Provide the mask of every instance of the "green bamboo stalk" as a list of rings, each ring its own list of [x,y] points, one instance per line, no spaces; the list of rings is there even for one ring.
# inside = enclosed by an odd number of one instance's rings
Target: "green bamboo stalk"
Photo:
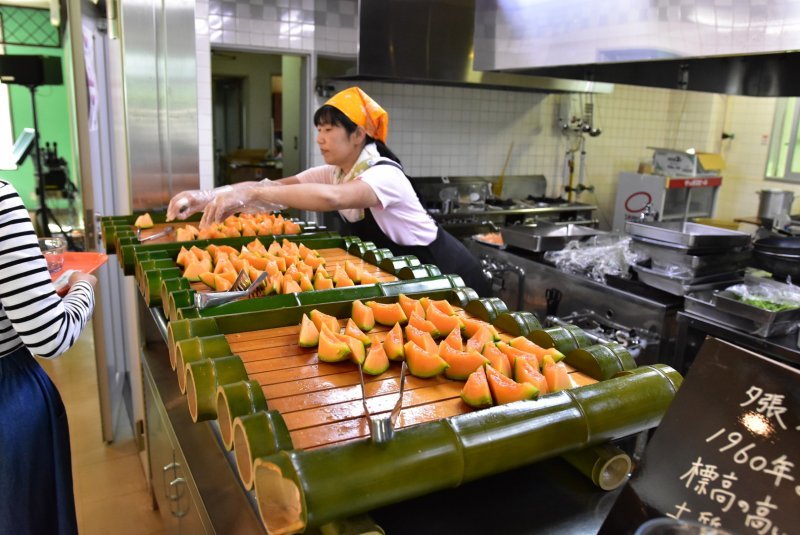
[[[162,281],[169,279],[181,277],[182,270],[174,266],[170,268],[147,270],[143,272],[144,279],[144,283],[142,288],[143,292],[143,296],[148,307],[160,306],[162,302],[161,289]]]
[[[260,411],[252,414],[236,417],[233,422],[233,447],[237,469],[241,480],[246,489],[252,489],[254,476],[253,467],[255,459],[267,456],[275,452],[293,450],[294,447],[289,436],[289,432],[280,413],[276,411]]]
[[[221,436],[224,446],[230,451],[233,447],[233,422],[235,418],[268,410],[268,405],[261,387],[257,381],[248,380],[218,385],[216,396],[216,402],[217,408],[216,412]]]
[[[364,261],[375,266],[379,266],[380,262],[385,258],[389,258],[394,256],[390,249],[385,248],[378,249],[367,250],[364,254],[362,258]]]
[[[591,345],[591,342],[581,328],[574,325],[568,325],[534,330],[529,338],[538,345],[544,348],[549,348],[554,347],[565,355],[575,349]]]
[[[516,311],[514,312],[503,312],[494,320],[493,325],[500,330],[514,336],[523,336],[528,337],[534,330],[541,329],[541,324],[534,314],[526,311]]]
[[[611,444],[602,444],[583,449],[565,453],[562,457],[592,481],[597,487],[607,491],[615,489],[627,481],[632,465],[629,455],[617,447]]]
[[[481,298],[472,301],[467,305],[466,310],[467,312],[476,316],[482,320],[488,322],[493,323],[498,316],[509,311],[507,305],[500,299],[496,297],[490,297],[488,298]]]
[[[180,278],[175,278],[162,280],[161,290],[162,300],[162,306],[165,316],[171,318],[170,310],[173,305],[172,294],[179,291],[184,290],[190,291],[191,289],[190,282],[181,276]]]
[[[362,258],[368,250],[377,249],[377,246],[372,242],[365,242],[357,241],[359,242],[354,242],[346,249],[349,254]]]
[[[630,352],[621,344],[617,343],[612,343],[607,346],[615,354],[620,361],[621,366],[623,370],[631,370],[636,368],[637,364]]]
[[[580,388],[552,393],[536,401],[513,403],[396,431],[390,442],[378,445],[366,440],[307,451],[286,451],[254,460],[254,483],[260,515],[269,534],[290,533],[461,484],[566,452],[619,438],[658,425],[681,381],[680,375],[667,366],[657,365],[636,369],[629,375]],[[331,477],[331,467],[336,467],[336,477]]]
[[[422,264],[424,265],[408,266],[403,267],[396,273],[397,277],[403,280],[428,277],[441,275],[440,269],[436,266],[432,264]]]
[[[177,343],[183,340],[196,336],[211,336],[222,333],[216,321],[212,318],[206,319],[171,321],[167,326],[167,346],[169,351],[171,367],[174,371],[176,368],[176,353]]]
[[[186,389],[186,368],[189,364],[200,361],[232,355],[232,351],[224,335],[220,334],[206,337],[196,337],[183,340],[177,343],[176,352],[176,373],[178,378],[179,388],[183,394]]]
[[[217,388],[221,385],[248,380],[248,376],[243,362],[239,356],[228,355],[224,357],[214,358],[188,363],[185,369],[185,377],[187,401],[189,408],[190,414],[194,422],[210,420],[217,418],[217,407],[216,398]]]
[[[624,369],[617,355],[606,345],[596,344],[583,348],[576,348],[565,355],[565,362],[571,366],[597,380],[604,380],[609,379]]]
[[[407,266],[412,267],[420,265],[421,263],[415,256],[409,255],[402,255],[386,258],[385,258],[380,262],[379,267],[384,271],[391,274],[396,275],[400,269]]]

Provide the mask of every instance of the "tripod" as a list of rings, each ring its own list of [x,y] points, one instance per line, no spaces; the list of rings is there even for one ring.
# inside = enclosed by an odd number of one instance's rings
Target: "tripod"
[[[39,207],[36,211],[36,217],[40,224],[41,231],[45,237],[52,237],[49,225],[50,219],[58,226],[68,245],[68,250],[83,250],[77,247],[77,245],[73,239],[63,228],[47,205],[46,201],[45,178],[42,167],[41,155],[39,141],[39,133],[37,111],[35,97],[37,85],[26,85],[30,92],[31,96],[34,137],[34,157],[35,173],[37,181],[37,194],[39,201]]]

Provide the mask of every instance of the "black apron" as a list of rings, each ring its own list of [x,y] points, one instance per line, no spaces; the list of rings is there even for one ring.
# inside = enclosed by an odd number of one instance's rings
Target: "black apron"
[[[388,248],[394,255],[412,255],[417,257],[422,264],[435,264],[443,274],[457,274],[463,279],[466,286],[472,288],[482,297],[491,297],[491,288],[490,284],[483,274],[480,263],[476,257],[472,255],[462,243],[437,224],[437,235],[433,242],[424,246],[406,246],[397,244],[382,231],[373,216],[370,209],[364,209],[365,217],[360,221],[353,223],[343,219],[345,233],[356,235],[364,241],[373,242],[379,248]],[[374,165],[391,165],[403,170],[400,166],[394,162],[386,161],[380,161]]]

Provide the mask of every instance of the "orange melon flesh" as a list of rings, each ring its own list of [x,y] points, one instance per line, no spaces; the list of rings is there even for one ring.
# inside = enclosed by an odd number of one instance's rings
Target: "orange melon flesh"
[[[334,283],[336,288],[347,287],[355,286],[355,282],[348,277],[338,278],[334,277]]]
[[[331,278],[326,269],[322,266],[318,267],[320,268],[316,268],[315,274],[315,278],[319,277],[330,278]]]
[[[448,368],[448,364],[436,353],[432,353],[418,346],[413,341],[409,341],[404,346],[406,357],[406,361],[410,373],[416,377],[425,378],[435,377],[443,371]]]
[[[406,339],[413,342],[420,347],[430,352],[438,352],[438,346],[429,332],[420,330],[409,324],[405,328]]]
[[[508,357],[493,344],[490,343],[485,345],[482,354],[489,360],[492,367],[493,367],[508,377],[512,377],[512,368],[508,359]]]
[[[372,375],[379,375],[387,371],[390,365],[390,362],[385,352],[383,345],[379,343],[375,343],[371,347],[362,365],[362,368],[365,373]]]
[[[285,294],[294,293],[298,293],[303,292],[299,285],[296,281],[285,278],[284,281],[283,293]]]
[[[292,221],[284,221],[284,225],[283,234],[298,234],[302,231],[300,225]]]
[[[458,316],[452,315],[447,315],[434,305],[435,301],[427,308],[425,317],[427,321],[433,324],[440,333],[442,335],[447,335],[454,330],[460,331],[462,324]]]
[[[386,304],[373,301],[370,301],[365,304],[371,308],[372,308],[375,320],[378,324],[389,326],[398,323],[407,323],[408,319],[401,306],[397,303]]]
[[[222,275],[217,274],[214,279],[216,291],[223,292],[230,290],[232,287],[232,281]]]
[[[350,359],[355,363],[360,365],[364,362],[366,355],[364,344],[359,340],[346,334],[334,333],[335,337],[346,344],[350,350]]]
[[[176,232],[176,241],[180,242],[185,241],[190,241],[194,239],[194,234],[188,230],[183,228],[179,228]]]
[[[564,354],[554,347],[545,349],[523,336],[520,336],[510,340],[509,344],[513,347],[535,356],[540,362],[544,355],[550,355],[556,363],[557,362],[564,359]]]
[[[469,376],[460,394],[461,399],[469,406],[475,408],[484,408],[492,406],[493,402],[491,392],[485,371],[485,367],[482,366]]]
[[[328,315],[314,308],[309,314],[310,318],[321,333],[323,325],[327,325],[331,332],[335,333],[339,333],[339,322],[334,316]]]
[[[325,262],[324,258],[310,255],[304,256],[304,263],[309,266],[313,269],[317,269],[322,266]]]
[[[481,320],[473,318],[461,318],[464,325],[464,331],[467,337],[471,337],[478,331],[481,326],[485,326],[489,330],[493,337],[494,341],[500,340],[499,334],[495,328],[490,324]]]
[[[538,363],[533,355],[526,357],[519,357],[515,360],[514,373],[514,377],[517,382],[526,382],[535,386],[539,391],[540,396],[550,391],[546,378],[540,372],[538,368]]]
[[[552,364],[546,364],[542,372],[547,382],[549,391],[554,392],[561,390],[572,388],[572,383],[569,377],[567,369],[563,362],[560,362]]]
[[[303,292],[309,291],[313,291],[314,287],[309,278],[305,275],[301,273],[301,277],[299,283],[300,290]]]
[[[384,350],[387,356],[390,360],[401,361],[405,359],[405,352],[403,342],[403,333],[401,325],[398,323],[388,332],[383,344]]]
[[[406,316],[409,317],[415,312],[424,318],[425,316],[425,311],[424,309],[418,300],[409,297],[401,293],[398,297],[398,303],[403,310]]]
[[[202,260],[206,258],[211,258],[211,257],[210,253],[201,249],[196,246],[192,246],[190,250],[190,252],[194,255],[197,260]]]
[[[432,305],[437,309],[444,314],[448,316],[452,316],[456,314],[455,310],[448,301],[444,300],[431,300],[429,306],[426,310]]]
[[[356,324],[351,318],[348,318],[344,332],[347,335],[357,339],[366,347],[371,345],[372,341]]]
[[[498,342],[496,345],[497,348],[505,354],[508,358],[510,365],[513,367],[516,359],[519,357],[531,357],[537,364],[537,369],[539,369],[538,358],[534,355],[528,353],[519,349],[513,347],[503,342]]]
[[[199,274],[199,280],[201,281],[209,287],[216,290],[215,279],[215,275],[211,272],[205,272]]]
[[[149,213],[144,213],[146,214],[140,215],[135,221],[133,225],[141,229],[148,229],[153,227],[154,223]]]
[[[465,352],[454,349],[443,341],[439,346],[439,354],[442,358],[449,366],[445,371],[445,376],[450,379],[459,380],[467,380],[470,375],[489,361],[486,357],[474,351]]]
[[[314,286],[315,290],[325,290],[334,288],[334,283],[332,279],[321,277],[323,278],[315,278],[314,282]]]
[[[416,329],[430,333],[434,337],[439,337],[441,333],[434,323],[415,313],[413,313],[409,316],[408,325],[416,328]]]
[[[181,249],[176,259],[177,264],[185,267],[189,263],[195,260],[194,255],[189,252],[185,247],[181,247]]]
[[[345,271],[348,277],[355,282],[360,282],[361,278],[362,272],[361,268],[357,266],[349,260],[345,260]]]
[[[480,325],[476,331],[470,336],[466,343],[466,349],[481,352],[486,344],[493,342],[493,338],[492,334],[486,325]]]
[[[301,347],[316,347],[319,342],[319,331],[315,325],[307,315],[304,313],[301,321],[298,345]]]
[[[246,245],[246,248],[255,254],[260,255],[265,255],[267,252],[267,248],[257,238],[252,241]]]
[[[318,346],[318,360],[325,362],[340,362],[345,360],[349,357],[351,350],[348,344],[338,339],[334,333],[325,325],[319,333]]]
[[[365,305],[359,300],[354,300],[352,306],[351,317],[357,327],[363,331],[367,332],[373,329],[375,325],[375,320],[372,308]]]
[[[444,342],[451,346],[451,347],[460,351],[463,350],[463,343],[461,334],[460,329],[454,329],[444,340]]]
[[[535,398],[538,394],[536,387],[529,383],[517,383],[512,379],[502,374],[490,366],[485,366],[487,378],[494,402],[498,405],[523,400],[529,400]]]
[[[190,281],[195,282],[200,280],[200,274],[211,271],[210,266],[203,262],[198,261],[194,261],[189,264],[184,271],[183,277]]]
[[[360,283],[363,285],[374,284],[378,282],[378,280],[375,276],[365,271],[363,273],[362,271]]]

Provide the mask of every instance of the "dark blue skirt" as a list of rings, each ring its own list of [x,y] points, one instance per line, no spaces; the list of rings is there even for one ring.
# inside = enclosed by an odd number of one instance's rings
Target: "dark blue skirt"
[[[0,535],[77,534],[77,525],[75,512],[67,416],[60,395],[52,382],[27,349],[23,347],[11,354],[0,358]]]

